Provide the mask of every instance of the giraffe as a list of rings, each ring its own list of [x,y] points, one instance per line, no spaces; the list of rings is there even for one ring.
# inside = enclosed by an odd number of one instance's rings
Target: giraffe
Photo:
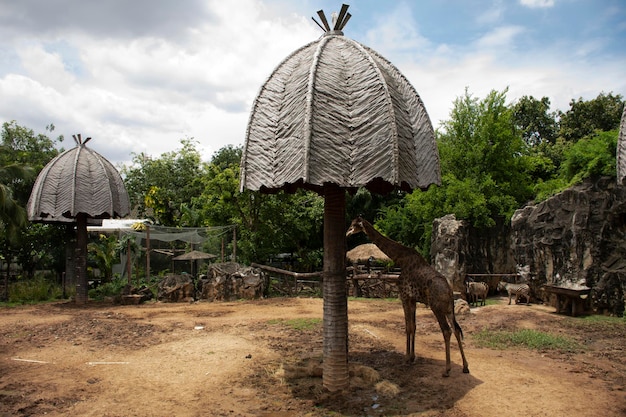
[[[368,222],[359,216],[352,221],[345,235],[348,236],[362,232],[401,268],[398,286],[404,312],[406,333],[406,356],[407,362],[412,363],[415,358],[416,302],[421,302],[428,305],[438,321],[444,338],[446,353],[446,366],[443,376],[447,378],[451,369],[450,352],[450,340],[453,329],[463,361],[463,373],[469,373],[469,369],[462,345],[462,330],[455,318],[453,292],[446,278],[438,272],[414,249],[407,247],[384,236]]]

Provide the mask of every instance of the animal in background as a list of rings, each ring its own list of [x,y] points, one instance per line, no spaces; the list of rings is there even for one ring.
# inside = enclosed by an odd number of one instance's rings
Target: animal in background
[[[516,304],[518,304],[520,297],[524,297],[526,301],[526,305],[529,305],[530,301],[530,287],[526,284],[522,284],[508,283],[504,281],[499,281],[497,288],[498,291],[506,290],[508,295],[508,303],[510,306],[511,302],[512,296],[515,295],[515,300]]]
[[[486,304],[486,300],[488,293],[489,289],[488,285],[484,282],[475,282],[471,281],[466,283],[467,289],[468,298],[468,302],[471,304],[484,306]],[[480,298],[480,304],[477,302]]]

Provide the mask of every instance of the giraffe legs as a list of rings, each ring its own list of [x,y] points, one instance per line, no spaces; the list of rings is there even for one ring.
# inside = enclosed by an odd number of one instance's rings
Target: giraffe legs
[[[415,358],[415,344],[416,322],[416,302],[409,299],[402,299],[403,306],[405,319],[406,341],[406,363],[412,363]]]
[[[450,341],[452,332],[449,325],[445,314],[439,312],[434,312],[439,324],[444,338],[446,357],[446,364],[444,373],[441,375],[444,377],[448,377],[451,369],[450,348]]]
[[[462,357],[463,365],[463,373],[469,373],[469,370],[468,363],[465,356],[462,344],[462,338],[463,336],[462,331],[460,326],[456,321],[456,320],[453,314],[452,319],[454,327],[454,332],[459,348]]]
[[[468,363],[465,356],[462,344],[462,332],[461,328],[456,321],[454,314],[446,315],[448,314],[434,312],[440,326],[444,339],[446,355],[446,365],[445,370],[442,375],[444,377],[448,377],[451,369],[451,360],[450,345],[452,332],[454,331],[455,337],[457,341],[462,358],[463,364],[463,373],[469,373]]]

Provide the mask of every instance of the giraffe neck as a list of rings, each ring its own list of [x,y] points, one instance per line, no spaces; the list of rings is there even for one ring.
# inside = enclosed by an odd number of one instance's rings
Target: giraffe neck
[[[399,243],[383,235],[379,232],[367,221],[363,220],[363,224],[364,232],[376,246],[397,264],[402,264],[403,259],[407,257],[416,258],[420,259],[422,264],[427,264],[426,260],[415,250]]]

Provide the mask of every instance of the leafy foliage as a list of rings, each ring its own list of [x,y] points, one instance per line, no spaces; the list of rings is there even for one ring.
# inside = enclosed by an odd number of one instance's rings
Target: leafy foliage
[[[592,100],[573,99],[567,112],[551,111],[548,97],[524,96],[513,103],[507,103],[507,90],[490,92],[483,98],[475,97],[467,90],[454,101],[449,118],[437,133],[443,185],[408,193],[396,191],[382,197],[360,188],[346,198],[347,216],[361,214],[374,221],[375,227],[395,240],[417,248],[426,256],[429,252],[433,220],[450,213],[479,227],[489,227],[511,216],[516,209],[531,200],[543,199],[588,177],[603,175],[615,176],[615,153],[620,119],[624,103],[620,95],[602,93]],[[175,227],[236,226],[238,261],[263,263],[279,253],[291,253],[300,260],[299,270],[314,270],[322,267],[324,199],[313,192],[301,190],[293,194],[279,193],[270,195],[239,189],[239,167],[242,151],[241,147],[229,146],[220,149],[208,162],[202,161],[195,139],[181,139],[181,149],[154,157],[145,154],[133,155],[132,163],[121,170],[135,215],[152,219],[158,225]],[[60,152],[56,148],[64,137],[52,139],[12,122],[3,124],[0,158],[0,257],[15,259],[24,266],[24,276],[32,276],[35,269],[53,269],[60,272],[65,266],[65,246],[71,235],[63,226],[25,224],[23,213],[36,173]],[[96,241],[90,246],[93,259],[107,275],[119,248],[112,242]],[[53,132],[55,126],[49,125],[46,130]]]
[[[582,98],[570,101],[570,108],[566,113],[559,112],[560,124],[560,128],[559,135],[568,141],[575,142],[594,133],[596,131],[610,131],[614,129],[618,129],[623,111],[624,105],[623,98],[619,95],[601,93],[594,99],[585,102]]]
[[[530,146],[538,146],[545,143],[554,143],[557,137],[558,129],[558,125],[555,112],[550,112],[550,101],[548,97],[542,97],[540,101],[531,96],[523,96],[517,103],[513,105],[513,119],[517,129],[521,132],[523,140]]]
[[[435,218],[451,213],[457,218],[469,221],[476,227],[492,227],[499,218],[509,219],[516,209],[530,200],[544,199],[588,177],[602,175],[615,176],[615,156],[617,132],[624,103],[620,95],[602,94],[588,102],[580,100],[570,102],[571,109],[565,113],[549,111],[550,99],[524,96],[516,104],[506,104],[506,91],[491,91],[482,101],[466,92],[455,101],[449,119],[438,134],[438,142],[442,174],[442,187],[431,186],[427,191],[416,191],[407,195],[399,202],[381,208],[375,225],[390,237],[417,248],[425,255],[429,253],[432,222]],[[561,116],[561,125],[556,119]]]
[[[89,290],[89,297],[96,300],[102,300],[106,297],[113,297],[121,294],[122,291],[128,282],[120,277],[117,277],[113,279],[100,285],[95,288]]]
[[[111,282],[113,277],[113,264],[117,261],[120,249],[117,236],[113,235],[105,236],[107,235],[100,235],[97,241],[90,242],[87,247],[90,258],[93,259],[100,270],[104,275],[103,282]]]
[[[57,229],[28,223],[25,208],[37,174],[59,152],[56,148],[57,143],[63,140],[62,135],[54,140],[43,134],[36,134],[30,129],[18,125],[15,121],[2,124],[0,151],[0,259],[16,260],[22,265],[26,278],[30,278],[36,268],[58,270],[59,260],[63,261],[65,257],[58,249],[64,247],[63,233],[56,233]],[[54,129],[54,125],[50,125],[46,128],[51,133]],[[21,290],[18,286],[13,290]]]
[[[568,180],[570,184],[578,182],[585,178],[604,175],[607,176],[614,176],[616,171],[616,151],[618,135],[618,130],[604,132],[601,131],[595,134],[579,140],[565,151],[565,159],[561,166],[561,175],[564,179]]]
[[[144,154],[134,155],[131,166],[123,166],[122,174],[132,207],[136,210],[139,216],[150,218],[157,224],[167,226],[178,226],[178,220],[182,215],[184,204],[193,196],[200,195],[201,189],[199,181],[202,175],[200,154],[195,147],[196,142],[192,139],[181,139],[182,149],[162,154],[160,158],[153,158]]]
[[[24,304],[33,303],[57,299],[61,297],[62,291],[61,287],[56,283],[41,275],[39,275],[32,279],[26,280],[21,280],[12,284],[9,293],[9,303],[19,303]]]
[[[535,187],[535,200],[541,201],[567,188],[579,183],[585,178],[603,176],[616,176],[616,149],[618,137],[618,130],[613,130],[606,132],[599,131],[595,134],[583,138],[574,143],[567,143],[563,145],[561,166],[556,174],[547,180],[538,182]]]
[[[528,148],[515,124],[511,107],[506,105],[506,90],[502,92],[491,91],[484,100],[479,100],[467,92],[455,101],[450,120],[443,124],[443,131],[437,132],[442,174],[442,187],[431,186],[427,191],[415,191],[404,198],[404,203],[386,208],[382,212],[382,218],[376,223],[384,232],[408,245],[415,246],[425,253],[429,251],[432,220],[452,212],[457,218],[468,220],[477,227],[489,227],[495,225],[495,219],[499,217],[509,218],[520,205],[532,196],[532,180],[531,169],[538,160],[529,157]]]

